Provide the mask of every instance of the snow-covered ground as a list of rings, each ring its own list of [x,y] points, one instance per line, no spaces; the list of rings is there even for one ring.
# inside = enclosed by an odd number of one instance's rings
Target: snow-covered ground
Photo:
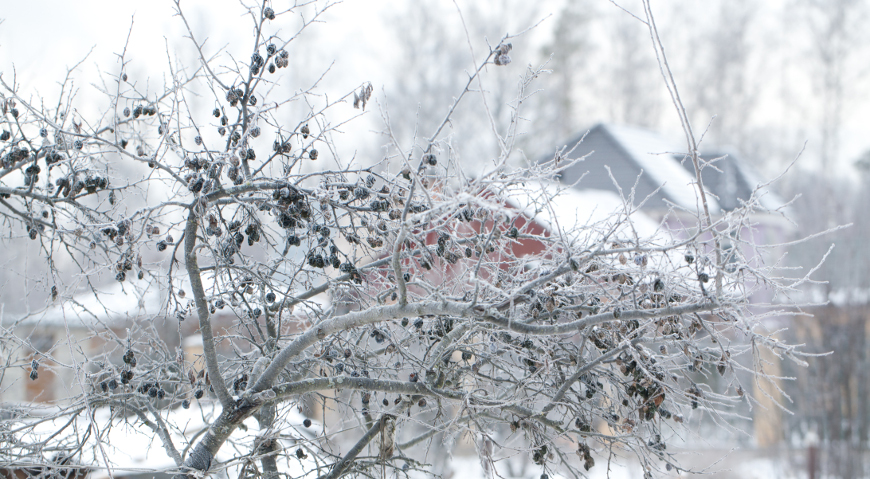
[[[757,451],[736,451],[732,452],[717,450],[713,451],[696,451],[679,455],[683,465],[703,474],[679,473],[675,471],[665,472],[663,466],[661,471],[656,471],[653,476],[657,478],[698,477],[717,479],[800,479],[808,477],[803,471],[783,462],[783,458],[770,457],[776,455]],[[618,463],[614,462],[608,466],[606,458],[596,456],[596,464],[588,473],[588,479],[643,479],[643,469],[637,461],[625,460]],[[452,474],[445,474],[444,479],[479,479],[487,478],[477,457],[459,456],[451,459]],[[505,468],[496,464],[496,469],[502,479],[539,479],[543,469],[539,466],[531,465],[527,467],[524,475],[509,475]],[[549,473],[550,479],[569,479],[568,476]]]
[[[641,467],[634,463],[617,465],[611,463],[609,476],[606,462],[594,466],[588,473],[590,479],[606,478],[613,479],[626,479],[643,478],[643,473]],[[480,479],[487,478],[477,457],[454,457],[451,463],[453,475],[449,478],[445,474],[444,479]],[[525,475],[509,475],[505,469],[496,464],[496,471],[505,479],[539,479],[542,473],[542,467],[534,465],[526,467]],[[550,473],[549,478],[554,479],[569,479],[565,476]]]
[[[117,476],[131,476],[154,473],[172,474],[178,470],[176,465],[153,430],[146,426],[135,416],[122,417],[105,407],[94,411],[91,417],[87,414],[77,415],[70,424],[67,417],[44,420],[32,418],[38,424],[20,438],[27,444],[50,438],[54,441],[76,441],[84,437],[79,462],[93,467],[88,479],[110,479]],[[161,420],[170,427],[170,434],[174,447],[179,451],[189,447],[221,411],[215,403],[195,401],[189,409],[178,408],[161,412]],[[293,409],[282,412],[285,423],[290,425],[281,431],[286,452],[278,461],[279,471],[291,477],[299,477],[314,469],[314,458],[297,458],[295,443],[305,444],[321,434],[320,424],[314,423],[309,427],[303,427],[304,416]],[[217,455],[218,466],[213,467],[213,477],[238,478],[243,461],[238,458],[250,451],[261,433],[255,418],[249,418],[232,435]],[[96,431],[87,435],[83,431]]]
[[[136,475],[146,472],[172,473],[177,468],[154,433],[134,417],[123,419],[105,409],[94,411],[93,422],[85,415],[78,417],[72,430],[82,431],[95,426],[98,433],[89,436],[82,451],[83,462],[95,465],[89,479],[106,479],[119,475]],[[663,463],[657,463],[653,478],[703,477],[715,479],[806,479],[804,450],[702,449],[684,449],[675,452],[675,459],[682,467],[700,474],[673,471],[667,472]],[[425,462],[444,471],[443,479],[540,479],[543,467],[529,463],[521,468],[516,456],[512,472],[505,462],[495,462],[495,475],[486,475],[477,455],[456,455],[452,457],[428,457]],[[182,450],[194,439],[219,410],[211,403],[195,404],[189,410],[179,409],[164,412],[161,419],[175,426],[171,433],[174,446]],[[250,450],[259,433],[256,421],[251,417],[245,423],[245,428],[236,431],[218,455],[224,471],[213,475],[218,478],[239,477],[239,455]],[[595,466],[585,475],[590,479],[641,479],[645,472],[639,462],[623,452],[616,450],[611,462],[603,453],[594,454]],[[299,460],[293,452],[297,448],[285,441],[286,453],[281,455],[278,468],[290,477],[301,477],[314,471],[313,459]],[[303,443],[313,440],[322,433],[318,423],[306,428],[301,426],[305,416],[290,408],[285,417],[292,429],[282,431],[284,437],[293,436]],[[55,432],[64,419],[43,421],[24,439],[37,440]],[[567,479],[571,477],[547,471],[550,479]],[[411,473],[413,479],[431,476]],[[114,473],[109,476],[106,465]]]

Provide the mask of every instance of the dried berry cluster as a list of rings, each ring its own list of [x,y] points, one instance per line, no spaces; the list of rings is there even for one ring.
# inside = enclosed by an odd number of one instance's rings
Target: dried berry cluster
[[[133,118],[137,119],[141,116],[152,116],[156,115],[158,111],[156,105],[137,105],[132,109],[132,114]],[[131,113],[129,108],[125,108],[124,112],[125,116],[130,116]]]
[[[9,149],[0,159],[0,163],[2,163],[3,168],[9,169],[14,167],[20,162],[30,159],[30,152],[28,148],[16,146]]]
[[[512,49],[512,43],[504,43],[495,48],[492,53],[493,61],[496,65],[503,66],[508,64],[512,61],[509,53]]]
[[[38,362],[35,358],[31,363],[31,371],[29,375],[30,379],[34,381],[38,379],[38,374],[39,364]]]

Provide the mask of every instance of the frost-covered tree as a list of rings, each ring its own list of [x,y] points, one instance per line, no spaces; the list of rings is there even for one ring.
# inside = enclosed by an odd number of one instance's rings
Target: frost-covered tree
[[[281,83],[294,39],[330,5],[311,0],[287,9],[249,1],[244,13],[253,33],[253,47],[244,59],[213,50],[192,32],[180,0],[175,1],[178,17],[200,57],[196,65],[174,65],[164,92],[144,94],[144,80],[131,79],[124,50],[111,82],[103,83],[104,112],[85,118],[68,88],[56,103],[36,96],[9,74],[2,75],[2,169],[0,173],[0,213],[8,230],[37,244],[49,267],[45,279],[53,306],[73,303],[74,283],[98,290],[105,279],[133,292],[161,291],[158,315],[135,319],[138,326],[120,330],[104,326],[98,308],[88,337],[67,343],[75,361],[61,361],[58,349],[23,333],[27,317],[3,326],[1,377],[23,370],[35,381],[47,370],[72,372],[71,394],[45,405],[35,402],[6,407],[1,420],[0,467],[35,474],[75,475],[81,468],[113,470],[124,431],[145,429],[176,464],[168,472],[181,477],[229,471],[240,476],[343,477],[404,476],[410,470],[429,470],[426,444],[471,439],[489,475],[505,460],[528,458],[544,474],[560,471],[582,476],[617,447],[637,455],[647,473],[679,466],[666,446],[694,410],[716,414],[752,397],[743,370],[756,381],[767,381],[761,351],[796,358],[795,350],[766,334],[759,324],[777,308],[757,309],[748,300],[761,287],[783,294],[800,284],[782,279],[764,244],[754,243],[752,212],[762,208],[756,197],[728,215],[717,215],[698,183],[698,210],[677,212],[685,228],[641,235],[632,218],[642,200],[626,192],[623,206],[596,220],[585,210],[565,215],[558,173],[581,160],[560,149],[548,160],[515,167],[524,103],[542,70],[511,62],[513,35],[492,43],[430,131],[418,131],[411,142],[397,141],[386,123],[387,155],[374,166],[360,167],[337,148],[350,113],[372,110],[374,85],[364,82],[342,94]],[[519,85],[511,115],[495,118],[479,103],[490,122],[476,134],[491,135],[498,148],[490,158],[477,158],[472,177],[457,159],[461,148],[450,129],[458,107],[480,93],[480,76],[497,69],[512,69]],[[187,356],[173,346],[194,321],[202,356]],[[701,169],[694,134],[683,110],[678,108],[687,135],[686,159]],[[663,69],[667,70],[650,11],[644,20]],[[181,412],[197,409],[202,428],[193,435]],[[102,355],[85,356],[86,341],[102,340]],[[322,429],[297,414],[321,409]],[[713,374],[723,376],[719,390],[698,379]],[[203,110],[192,106],[194,97],[214,104]],[[679,106],[672,76],[663,76]]]

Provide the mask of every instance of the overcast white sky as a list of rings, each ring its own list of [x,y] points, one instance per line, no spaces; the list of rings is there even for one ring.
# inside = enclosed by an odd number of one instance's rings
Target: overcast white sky
[[[20,83],[27,85],[26,90],[42,89],[62,78],[66,68],[93,51],[84,65],[82,78],[93,79],[97,64],[105,70],[117,68],[116,55],[123,47],[132,23],[128,56],[134,61],[133,68],[158,79],[167,66],[167,50],[171,53],[190,54],[190,46],[184,38],[185,31],[180,18],[173,16],[174,6],[171,0],[44,0],[36,1],[0,0],[0,67],[7,81],[15,65]],[[313,29],[306,37],[326,39],[318,44],[320,64],[328,64],[332,59],[339,60],[351,59],[383,37],[380,17],[395,0],[349,0],[335,6],[323,17],[326,23]],[[246,18],[238,0],[185,0],[182,5],[200,41],[208,38],[208,46],[214,50],[229,43],[242,52],[250,52],[251,22]],[[346,61],[337,61],[337,65],[344,65]],[[367,73],[364,68],[360,75]]]
[[[183,23],[175,14],[172,0],[46,0],[34,1],[0,0],[0,72],[7,83],[16,80],[23,96],[42,96],[52,108],[56,104],[59,85],[69,67],[87,57],[73,76],[78,92],[78,112],[86,116],[101,114],[101,109],[85,113],[82,98],[92,98],[104,108],[106,99],[93,87],[104,80],[110,82],[119,71],[118,53],[122,52],[129,33],[127,54],[129,78],[142,91],[148,81],[150,93],[161,91],[167,77],[169,57],[181,59],[187,66],[199,64]],[[390,34],[385,31],[382,18],[396,5],[395,0],[347,0],[332,6],[321,18],[323,22],[310,27],[302,37],[291,44],[291,54],[305,64],[304,73],[291,68],[281,72],[296,89],[308,84],[325,71],[331,69],[320,86],[333,97],[347,92],[366,81],[382,86],[390,72],[384,65],[390,57],[381,54]],[[252,48],[252,22],[239,0],[184,0],[181,4],[199,42],[208,40],[203,50],[210,56],[224,47],[238,59],[247,62]],[[377,117],[370,112],[366,121],[357,121],[344,130],[352,137],[358,137],[379,126]],[[291,14],[276,21],[284,30],[280,32],[285,39],[298,29],[299,17]],[[357,152],[355,147],[342,150],[343,155],[352,156]],[[276,10],[292,2],[273,1]],[[355,113],[347,107],[346,115]]]
[[[83,96],[93,90],[85,82],[99,82],[98,72],[118,73],[115,53],[120,53],[133,21],[128,56],[133,62],[128,72],[141,84],[147,79],[159,87],[167,70],[167,51],[183,58],[192,58],[192,47],[184,38],[184,28],[179,18],[173,16],[173,1],[166,0],[0,0],[0,70],[5,81],[10,82],[14,72],[24,94],[39,94],[54,101],[58,81],[69,67],[93,50],[76,76]],[[393,34],[390,29],[402,0],[346,0],[332,8],[323,18],[327,22],[309,31],[296,54],[305,56],[308,73],[317,75],[334,62],[333,69],[324,83],[334,94],[343,93],[364,81],[371,81],[377,88],[390,82],[396,71],[391,68]],[[182,5],[200,40],[208,38],[206,50],[212,52],[228,43],[239,59],[246,60],[250,53],[251,21],[244,18],[239,0],[183,0]],[[863,126],[870,121],[870,110],[861,106],[868,102],[856,97],[844,105],[843,161],[849,163],[870,146],[870,135]],[[792,119],[776,105],[779,97],[768,95],[757,99],[762,105],[772,104],[758,113],[761,122],[799,122],[814,118],[813,112],[804,112],[803,119]],[[557,1],[542,0],[541,16],[557,12]],[[759,9],[772,12],[781,0],[760,2]],[[779,18],[763,13],[759,16],[762,22],[780,22]],[[812,125],[807,125],[806,140],[817,141],[812,132]],[[458,55],[468,55],[464,45],[456,45]],[[276,9],[291,2],[271,0]],[[704,2],[684,0],[685,5],[697,5]],[[664,12],[673,3],[659,5]],[[703,17],[705,10],[696,8],[695,12]],[[669,31],[666,36],[675,37],[679,32]],[[517,19],[531,24],[533,19]],[[605,7],[612,6],[605,0],[601,0]],[[541,31],[549,29],[546,22]]]

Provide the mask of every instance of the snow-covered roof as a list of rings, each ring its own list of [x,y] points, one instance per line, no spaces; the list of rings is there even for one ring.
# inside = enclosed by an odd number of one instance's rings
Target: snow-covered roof
[[[808,303],[814,305],[822,305],[828,303],[834,306],[844,308],[870,305],[870,289],[864,288],[846,288],[836,289],[829,291],[822,285],[801,290],[798,294],[793,293],[786,299],[779,299],[783,303],[799,302]]]
[[[526,182],[524,188],[509,192],[507,196],[511,205],[522,211],[524,216],[533,220],[551,232],[557,231],[568,232],[596,227],[606,230],[608,226],[614,226],[617,221],[626,220],[626,211],[624,202],[615,192],[592,189],[580,190],[550,182]],[[635,211],[627,218],[639,237],[648,238],[663,233],[659,223],[641,211]],[[617,235],[623,239],[634,234],[627,224],[618,231]]]
[[[156,473],[172,474],[178,468],[154,432],[135,417],[119,417],[117,407],[114,415],[107,407],[94,411],[93,424],[98,432],[88,435],[80,454],[76,459],[84,466],[93,468],[88,479],[108,479],[112,477]],[[199,437],[199,433],[220,414],[220,406],[211,402],[194,402],[189,409],[178,408],[160,412],[161,419],[169,427],[172,444],[180,452]],[[215,458],[231,477],[238,477],[242,465],[234,459],[251,452],[260,432],[258,422],[252,417],[244,421],[244,426],[235,430]],[[74,424],[64,427],[69,418],[64,417],[39,423],[34,430],[19,438],[25,443],[42,440],[63,428],[61,435],[51,438],[52,442],[64,440],[64,435],[72,434],[76,431],[87,431],[92,425],[87,413],[74,418]],[[321,425],[315,423],[307,429],[302,425],[305,417],[293,407],[281,412],[282,422],[291,426],[281,430],[282,437],[295,438],[303,442],[309,442],[322,433]],[[299,459],[292,453],[288,452],[278,457],[279,472],[295,478],[314,468],[314,460],[310,454],[308,459]]]
[[[702,177],[705,187],[718,196],[720,205],[724,210],[730,210],[740,206],[742,201],[747,201],[756,189],[764,184],[756,170],[732,147],[715,151],[709,150],[702,152],[701,157],[706,161],[716,161],[702,171]],[[758,195],[758,200],[762,208],[769,211],[775,211],[783,208],[785,202],[774,192],[769,188],[762,188]],[[683,167],[691,173],[695,170],[690,161],[683,161]],[[682,161],[683,157],[677,157],[677,161]]]
[[[18,324],[49,326],[89,327],[99,325],[123,324],[138,318],[152,318],[160,315],[168,295],[153,285],[145,288],[140,288],[132,283],[115,283],[103,288],[98,288],[94,291],[86,291],[72,297],[58,300],[45,309],[30,314],[20,320]]]
[[[115,281],[108,285],[98,286],[92,291],[88,288],[80,288],[85,290],[71,297],[60,297],[45,308],[17,317],[6,315],[3,319],[3,327],[15,326],[77,328],[104,328],[125,325],[135,320],[149,320],[164,316],[169,295],[162,282],[149,283],[130,281],[121,283]],[[322,294],[306,300],[305,304],[318,308],[327,308],[330,303],[327,296]],[[181,281],[175,285],[180,290],[190,291],[189,282]],[[213,277],[205,277],[202,282],[208,291]],[[187,301],[192,302],[191,295],[187,295]],[[294,290],[291,295],[300,293]],[[308,311],[304,307],[300,312]]]
[[[584,161],[576,163],[561,172],[561,181],[578,189],[603,189],[616,192],[621,190],[623,196],[631,198],[634,204],[643,204],[644,209],[657,212],[658,218],[673,205],[690,212],[696,212],[701,208],[695,177],[686,170],[673,155],[682,155],[686,150],[685,145],[672,141],[657,133],[638,127],[601,123],[566,143],[567,149],[571,151],[571,157],[585,157]],[[721,210],[715,198],[708,197],[711,214]]]
[[[627,151],[644,173],[650,175],[656,185],[662,185],[662,191],[678,205],[691,211],[697,210],[699,204],[695,179],[678,162],[673,160],[673,154],[686,152],[685,146],[668,140],[656,133],[639,127],[610,124],[603,124],[603,126]],[[709,197],[711,212],[718,212],[718,205],[715,199]]]

